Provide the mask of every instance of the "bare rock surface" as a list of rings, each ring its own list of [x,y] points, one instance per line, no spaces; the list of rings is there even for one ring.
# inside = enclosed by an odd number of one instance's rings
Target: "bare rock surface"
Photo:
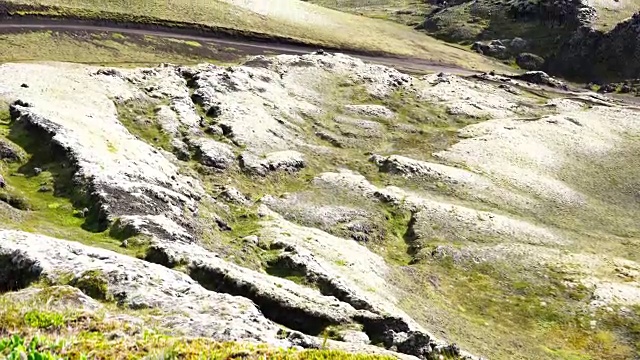
[[[235,156],[233,149],[230,145],[218,142],[211,139],[204,138],[200,138],[190,142],[192,146],[197,149],[200,161],[203,165],[220,170],[225,170],[232,166],[235,162]]]
[[[290,172],[290,173],[298,171],[305,167],[304,155],[299,152],[291,150],[283,151],[268,153],[263,159],[249,153],[245,153],[240,156],[240,166],[249,173],[263,176],[270,172],[281,171]]]

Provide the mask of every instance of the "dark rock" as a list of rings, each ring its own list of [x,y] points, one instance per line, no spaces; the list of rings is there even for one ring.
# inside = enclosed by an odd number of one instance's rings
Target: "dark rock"
[[[24,107],[29,107],[33,106],[31,104],[19,99],[12,104],[14,105]],[[13,114],[12,117],[14,117]]]
[[[411,331],[406,334],[406,339],[402,342],[396,344],[398,351],[402,353],[416,356],[423,359],[429,358],[432,353],[435,346],[428,335],[421,332],[415,331]]]
[[[212,118],[216,118],[222,115],[222,111],[219,105],[212,105],[207,111],[206,115]]]
[[[513,76],[513,78],[525,81],[530,83],[548,86],[556,88],[564,88],[566,85],[562,82],[550,76],[546,73],[541,71],[530,71],[520,75]]]
[[[97,75],[114,76],[122,76],[120,72],[118,70],[111,68],[106,68],[104,69],[99,69],[96,73]]]
[[[0,177],[0,188],[4,189],[6,186],[6,182],[3,176],[1,174]]]
[[[480,42],[474,43],[471,48],[472,50],[482,54],[488,56],[494,57],[500,59],[507,59],[510,55],[507,47],[503,45],[501,41],[498,40],[494,40],[487,44]]]
[[[521,68],[527,70],[539,70],[544,64],[544,59],[536,54],[528,53],[520,53],[516,58],[516,64]]]
[[[168,268],[173,268],[184,263],[184,261],[181,257],[177,256],[174,252],[160,245],[155,244],[148,247],[146,253],[145,260],[151,263],[158,264]]]
[[[28,254],[21,251],[9,251],[0,249],[0,293],[18,290],[28,287],[33,282],[39,278],[43,271],[39,261],[32,259]]]
[[[232,231],[232,228],[223,220],[219,218],[218,217],[215,221],[221,231]]]
[[[53,191],[52,188],[51,188],[47,186],[41,186],[38,190],[38,192],[43,193],[45,193]]]
[[[537,2],[526,0],[512,2],[508,11],[509,15],[517,20],[532,21],[538,21],[548,25],[574,29],[584,26],[589,26],[597,17],[596,10],[581,0],[544,0]]]
[[[208,139],[202,138],[191,142],[190,145],[195,150],[196,158],[202,165],[219,170],[225,170],[232,166],[235,162],[235,155],[231,147],[227,144]]]
[[[20,85],[22,86],[20,87],[25,88],[29,88],[29,86],[25,83],[24,83]]]
[[[267,154],[263,157],[259,157],[254,154],[247,152],[243,153],[239,159],[240,167],[248,174],[264,176],[269,172],[282,171],[291,173],[296,172],[302,169],[306,166],[303,154],[292,150],[288,150],[286,151],[279,151]]]
[[[23,158],[22,154],[18,151],[15,147],[1,139],[0,140],[0,160],[7,162],[20,162]]]
[[[528,46],[528,42],[525,40],[519,37],[514,37],[509,43],[510,50],[514,52],[518,52],[526,50]]]
[[[204,132],[210,135],[224,136],[224,133],[221,127],[216,125],[211,125],[205,128]]]
[[[605,84],[599,88],[598,92],[603,93],[611,93],[616,92],[616,86],[613,84]]]

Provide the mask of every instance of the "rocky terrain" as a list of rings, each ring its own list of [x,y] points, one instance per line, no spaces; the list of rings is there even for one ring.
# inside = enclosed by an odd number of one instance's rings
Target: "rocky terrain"
[[[511,78],[488,74],[466,77],[438,74],[415,77],[338,54],[319,53],[300,56],[254,57],[241,66],[224,67],[205,64],[191,67],[170,65],[141,69],[115,69],[64,63],[0,65],[0,97],[4,108],[0,118],[0,173],[5,185],[0,191],[0,305],[36,296],[43,291],[63,292],[66,296],[51,296],[46,308],[79,308],[126,325],[173,336],[252,343],[292,349],[326,349],[424,359],[544,359],[585,358],[629,359],[637,354],[640,294],[638,257],[637,139],[640,134],[636,108],[592,93],[567,91],[563,84],[539,72]]]

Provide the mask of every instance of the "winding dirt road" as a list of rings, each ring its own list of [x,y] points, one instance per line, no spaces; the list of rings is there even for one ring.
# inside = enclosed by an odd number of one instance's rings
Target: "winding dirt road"
[[[274,54],[304,54],[317,51],[317,47],[306,45],[283,44],[260,41],[226,38],[214,35],[197,35],[174,31],[170,28],[153,30],[122,27],[115,25],[103,26],[79,23],[73,21],[67,22],[60,20],[50,21],[38,19],[32,20],[21,19],[14,22],[7,20],[0,21],[0,33],[24,31],[38,31],[93,32],[108,32],[144,36],[152,36],[185,40],[204,41],[225,47],[233,47],[249,55]],[[421,59],[386,56],[375,56],[353,51],[344,50],[340,51],[368,62],[389,66],[405,71],[414,73],[443,72],[465,75],[472,75],[478,72],[461,68],[451,65],[435,63]]]

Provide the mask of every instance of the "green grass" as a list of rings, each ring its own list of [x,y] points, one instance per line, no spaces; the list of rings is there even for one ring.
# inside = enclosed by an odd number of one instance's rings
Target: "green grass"
[[[140,255],[144,248],[132,247],[125,249],[120,247],[120,240],[110,237],[109,231],[96,231],[97,225],[91,215],[85,218],[79,215],[84,207],[91,208],[90,200],[85,196],[82,189],[72,183],[73,167],[68,161],[52,151],[48,139],[28,131],[23,126],[11,122],[6,107],[0,113],[0,136],[11,141],[27,151],[27,157],[23,163],[0,163],[0,171],[9,186],[0,192],[0,199],[19,199],[19,206],[16,206],[15,201],[9,201],[8,205],[0,204],[0,221],[4,228],[31,232],[58,238],[71,239],[89,245],[96,246],[132,255]],[[42,172],[36,173],[34,168],[40,168]],[[48,191],[41,191],[46,187]]]
[[[154,327],[155,322],[154,318],[162,314],[150,310],[127,310],[119,308],[114,304],[104,303],[102,308],[97,310],[85,310],[74,307],[78,295],[72,288],[37,284],[38,288],[28,289],[29,296],[23,297],[9,293],[0,296],[0,358],[20,359],[20,353],[24,353],[30,359],[64,358],[69,359],[91,358],[108,359],[112,358],[203,359],[228,359],[233,358],[256,359],[272,358],[287,359],[390,359],[389,357],[360,354],[353,354],[326,349],[297,351],[279,349],[266,345],[243,343],[221,343],[207,338],[185,338],[168,336],[161,330]],[[144,320],[144,326],[133,325],[115,319],[123,315]],[[114,336],[110,334],[122,334],[125,336]]]
[[[154,0],[133,2],[120,0],[110,2],[78,0],[41,0],[35,1],[15,0],[11,3],[19,4],[55,6],[48,10],[23,10],[21,14],[33,14],[63,16],[75,16],[85,18],[109,18],[120,21],[147,22],[182,22],[250,31],[275,36],[283,36],[318,45],[360,50],[385,52],[416,57],[474,68],[485,69],[495,68],[495,63],[478,55],[454,48],[401,25],[387,21],[372,19],[323,8],[308,3],[289,0],[279,0],[271,6],[257,10],[249,7],[242,7],[242,3],[203,0],[191,1],[182,0],[170,3]]]
[[[108,340],[104,335],[97,333],[82,333],[72,338],[67,338],[39,336],[28,338],[16,335],[0,339],[0,355],[5,355],[9,359],[20,359],[23,353],[28,359],[41,360],[53,360],[61,358],[119,358],[123,357],[136,359],[140,358],[169,359],[256,359],[309,360],[331,359],[342,360],[356,360],[393,359],[393,357],[362,354],[354,354],[333,350],[307,350],[299,351],[274,349],[265,346],[236,343],[218,343],[205,339],[182,339],[159,335],[148,334],[138,341],[124,340]]]
[[[148,103],[135,100],[121,104],[117,104],[118,118],[121,123],[126,127],[129,132],[146,142],[154,146],[165,150],[169,152],[173,152],[173,147],[171,143],[172,138],[170,134],[163,130],[161,126],[156,119],[156,108],[161,104],[157,103]]]
[[[7,34],[0,34],[0,62],[60,61],[102,65],[128,67],[135,66],[155,66],[161,63],[193,64],[201,62],[226,63],[236,62],[242,59],[241,55],[233,55],[229,53],[222,53],[212,44],[202,44],[199,48],[184,42],[177,42],[167,38],[128,36],[118,33],[109,34],[103,33],[72,33],[44,31]]]
[[[637,353],[640,337],[640,318],[635,307],[630,315],[622,315],[617,307],[610,311],[589,309],[590,291],[582,286],[568,287],[562,273],[550,269],[526,270],[513,263],[499,262],[475,264],[471,261],[455,261],[448,257],[414,265],[410,272],[395,278],[396,283],[401,281],[407,293],[400,306],[418,319],[426,319],[422,307],[427,298],[431,306],[429,320],[444,321],[445,336],[463,346],[474,349],[476,353],[494,359],[512,359],[515,350],[521,359],[630,359]],[[596,326],[592,328],[591,321],[596,321]]]
[[[416,26],[424,21],[425,14],[431,10],[433,6],[423,1],[415,0],[310,0],[310,2],[329,8],[358,15],[366,16],[372,18],[389,20],[412,26]]]
[[[184,338],[168,336],[152,328],[153,321],[145,321],[145,328],[140,331],[127,324],[112,320],[107,321],[107,315],[120,315],[126,313],[116,307],[106,304],[106,309],[95,312],[87,312],[67,307],[56,310],[50,308],[49,304],[58,300],[72,299],[75,293],[62,291],[58,288],[45,288],[32,299],[25,301],[17,297],[0,296],[0,357],[11,359],[53,360],[62,358],[69,359],[106,359],[123,358],[136,359],[143,358],[166,359],[229,359],[233,358],[254,359],[276,358],[280,359],[303,360],[330,359],[349,360],[392,359],[389,357],[349,353],[325,349],[296,351],[279,349],[265,345],[242,343],[222,343],[203,338]],[[146,316],[144,311],[128,311],[127,315],[141,317]],[[126,336],[109,336],[114,333],[122,333]]]

